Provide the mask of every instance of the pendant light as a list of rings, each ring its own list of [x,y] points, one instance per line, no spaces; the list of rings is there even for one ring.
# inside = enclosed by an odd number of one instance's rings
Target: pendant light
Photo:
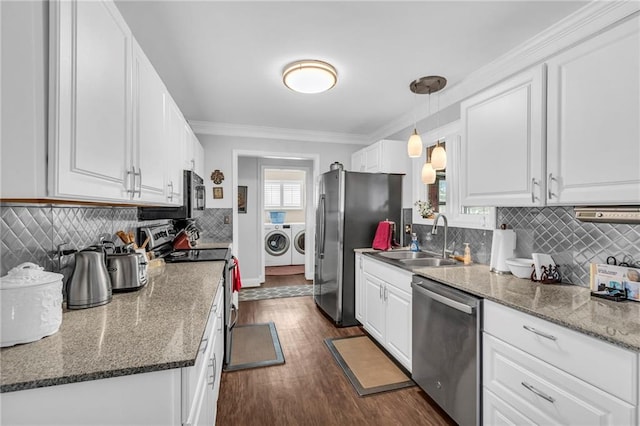
[[[410,90],[415,94],[428,94],[430,99],[430,95],[444,88],[446,84],[446,78],[439,76],[427,76],[417,79],[410,83]],[[420,157],[422,150],[422,141],[417,132],[415,116],[415,110],[414,113],[414,131],[409,140],[407,146],[408,156],[414,158]]]
[[[410,158],[417,158],[421,156],[423,145],[422,140],[420,136],[417,132],[417,127],[415,111],[415,101],[414,104],[414,109],[413,113],[414,117],[414,128],[413,132],[408,141],[407,148],[407,153]],[[415,99],[415,92],[414,94],[414,101]]]
[[[421,156],[422,148],[422,140],[420,136],[417,132],[417,130],[414,126],[414,130],[408,141],[407,148],[408,156],[412,158],[416,158]]]
[[[431,157],[431,163],[434,170],[443,170],[446,168],[447,158],[445,149],[440,145],[440,140],[438,140],[436,146],[432,152]]]
[[[426,150],[426,161],[422,168],[421,175],[421,181],[425,184],[431,184],[435,183],[436,177],[436,173],[433,166],[429,161],[428,148]]]
[[[435,147],[431,155],[431,163],[435,171],[436,170],[443,170],[446,168],[447,158],[445,149],[440,145],[440,139],[438,139]],[[438,97],[436,117],[436,128],[439,128],[439,95]]]

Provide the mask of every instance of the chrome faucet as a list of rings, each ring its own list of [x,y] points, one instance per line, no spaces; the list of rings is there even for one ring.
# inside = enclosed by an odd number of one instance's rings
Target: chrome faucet
[[[448,221],[445,215],[443,214],[438,213],[435,218],[433,224],[431,232],[432,236],[437,234],[437,225],[441,216],[444,221],[444,240],[443,245],[442,256],[443,258],[447,258],[447,243],[448,225]]]

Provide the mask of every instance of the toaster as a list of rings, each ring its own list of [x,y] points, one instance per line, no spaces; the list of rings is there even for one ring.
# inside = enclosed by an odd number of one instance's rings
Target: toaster
[[[116,253],[107,255],[107,268],[111,281],[112,291],[131,291],[139,289],[146,285],[148,280],[147,271],[147,261],[145,255],[141,253],[134,252],[130,253]]]

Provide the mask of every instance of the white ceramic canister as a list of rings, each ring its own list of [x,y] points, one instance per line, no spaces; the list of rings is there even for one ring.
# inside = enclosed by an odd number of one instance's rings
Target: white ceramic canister
[[[32,342],[53,334],[57,332],[62,322],[62,274],[44,271],[43,268],[33,263],[24,263],[8,271],[7,275],[0,277],[1,324],[0,347],[5,347],[23,343]]]

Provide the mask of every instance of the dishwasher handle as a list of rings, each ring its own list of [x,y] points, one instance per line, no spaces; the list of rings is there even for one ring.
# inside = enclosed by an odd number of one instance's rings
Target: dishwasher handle
[[[475,313],[475,306],[470,306],[466,304],[449,298],[440,294],[434,292],[414,283],[412,285],[413,289],[423,295],[452,308],[464,313],[471,315]]]

